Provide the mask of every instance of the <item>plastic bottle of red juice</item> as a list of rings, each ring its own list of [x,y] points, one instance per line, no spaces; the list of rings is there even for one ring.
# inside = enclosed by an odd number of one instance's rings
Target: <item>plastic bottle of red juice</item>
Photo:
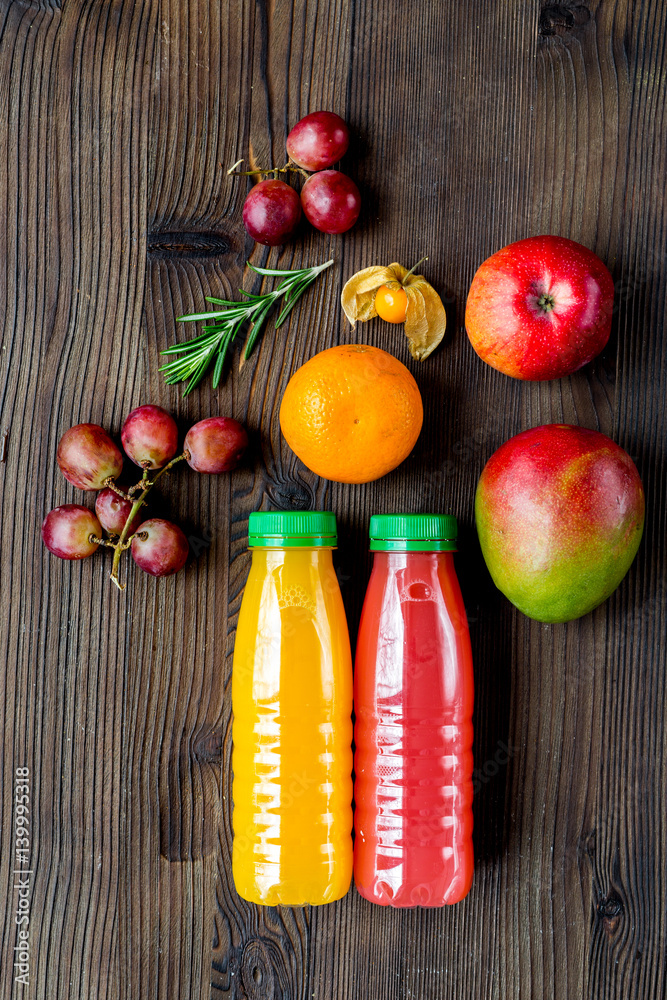
[[[372,902],[398,907],[437,906],[459,902],[469,891],[473,875],[472,748],[473,671],[467,619],[453,561],[457,535],[456,518],[446,515],[427,514],[373,515],[370,524],[370,547],[375,556],[362,613],[355,661],[356,758],[354,875],[359,893]]]

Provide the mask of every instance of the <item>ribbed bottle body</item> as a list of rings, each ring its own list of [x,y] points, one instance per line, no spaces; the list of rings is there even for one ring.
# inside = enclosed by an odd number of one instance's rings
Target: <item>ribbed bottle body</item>
[[[460,901],[470,888],[473,870],[472,827],[472,739],[473,673],[467,620],[451,552],[377,552],[362,612],[355,665],[355,775],[355,882],[361,894],[376,904],[399,906],[437,906]]]
[[[234,655],[232,688],[233,722],[233,872],[237,890],[244,899],[268,905],[321,904],[342,897],[349,888],[352,870],[352,750],[352,668],[346,620],[330,549],[293,548],[284,550],[255,548],[239,616]]]

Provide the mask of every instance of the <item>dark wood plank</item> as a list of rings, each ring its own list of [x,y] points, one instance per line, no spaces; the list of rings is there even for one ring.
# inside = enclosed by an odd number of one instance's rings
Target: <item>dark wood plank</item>
[[[240,223],[247,182],[226,178],[226,168],[242,156],[264,164],[283,160],[287,124],[303,114],[303,102],[311,99],[345,110],[334,84],[349,62],[349,8],[344,3],[306,7],[280,2],[270,6],[246,4],[218,25],[218,4],[166,5],[160,49],[161,75],[170,85],[159,90],[153,109],[154,144],[150,223],[153,234],[213,232],[226,240],[229,252],[214,260],[169,253],[149,259],[146,304],[147,349],[154,393],[166,392],[157,369],[157,351],[182,333],[173,320],[178,313],[200,307],[205,294],[234,296],[243,279],[244,260],[266,263],[268,252],[249,241]],[[317,328],[322,310],[337,314],[338,284],[330,281],[298,309],[277,338],[272,336],[239,373],[237,349],[227,380],[217,393],[207,383],[184,402],[178,389],[170,389],[170,404],[184,419],[215,412],[230,413],[247,423],[252,442],[251,466],[234,474],[229,481],[211,479],[203,499],[195,483],[187,496],[190,509],[208,511],[214,541],[184,600],[207,626],[207,641],[196,644],[224,701],[211,724],[220,736],[223,758],[221,785],[225,814],[220,816],[217,789],[204,799],[204,812],[215,839],[219,868],[218,911],[214,934],[201,935],[202,978],[180,974],[159,976],[164,996],[205,995],[307,997],[304,975],[310,943],[309,917],[300,911],[270,911],[248,905],[236,895],[231,878],[231,726],[229,697],[234,626],[248,563],[244,536],[248,513],[269,500],[282,506],[314,503],[312,491],[284,471],[275,437],[276,405],[295,357],[304,356],[295,334],[302,324]],[[197,799],[199,763],[191,757],[169,786],[171,826],[162,850],[169,864],[163,864],[162,887],[194,877],[182,863],[193,848],[189,812]],[[136,705],[136,782],[148,789],[154,784],[152,750],[143,735],[144,705]],[[169,956],[192,934],[190,913],[181,913],[178,896],[159,916],[170,937]],[[182,734],[181,720],[202,695],[195,683],[171,715],[169,729],[161,732],[161,753],[167,757]],[[314,238],[286,249],[279,266],[289,267],[293,259],[325,260],[329,250]],[[312,99],[308,77],[314,75],[313,87],[321,88],[323,79],[314,68],[331,46],[339,55],[324,88]],[[215,898],[211,880],[193,887],[192,903],[210,914]],[[191,659],[177,651],[184,638],[175,644],[168,639],[170,668],[176,676],[191,669]],[[146,913],[143,879],[133,892],[133,911]],[[150,831],[150,817],[139,800],[135,812],[142,827]],[[155,657],[156,689],[168,697]],[[172,856],[174,838],[186,854]],[[147,844],[143,852],[148,866],[153,852]],[[134,850],[135,835],[127,839],[128,850]],[[178,143],[181,155],[168,157]],[[127,982],[136,982],[136,964]],[[229,607],[229,625],[221,612]]]
[[[590,850],[595,909],[591,947],[591,990],[618,996],[664,995],[667,987],[664,962],[667,836],[663,820],[667,745],[662,725],[666,708],[664,635],[667,613],[665,546],[665,444],[667,425],[665,406],[665,227],[667,217],[663,183],[667,154],[667,94],[658,79],[665,77],[667,10],[664,5],[629,6],[615,27],[616,48],[629,64],[627,127],[622,133],[627,165],[625,189],[620,196],[617,275],[623,293],[618,326],[618,368],[613,434],[635,457],[646,488],[648,513],[643,545],[627,580],[607,605],[609,637],[602,715],[603,744],[598,787],[598,812]]]
[[[428,252],[427,274],[449,302],[449,330],[442,348],[423,365],[410,361],[402,331],[376,321],[343,337],[368,341],[393,352],[411,368],[427,400],[425,428],[413,456],[389,477],[364,487],[331,487],[334,508],[341,514],[348,554],[340,553],[351,581],[346,598],[353,631],[357,623],[370,562],[360,574],[357,553],[365,550],[369,513],[376,511],[435,509],[456,513],[463,533],[459,569],[470,616],[476,672],[475,761],[484,777],[475,800],[476,879],[471,894],[461,906],[443,911],[380,912],[354,894],[316,918],[327,943],[325,956],[315,955],[318,995],[336,998],[339,981],[352,988],[358,973],[369,996],[492,996],[497,987],[488,970],[497,969],[499,926],[487,916],[502,905],[503,814],[508,760],[502,746],[509,745],[510,673],[513,654],[507,611],[488,585],[473,541],[472,498],[482,463],[495,445],[519,429],[519,383],[497,377],[477,361],[462,330],[465,293],[476,267],[493,249],[525,234],[529,206],[530,104],[534,73],[536,10],[519,4],[456,6],[424,5],[403,16],[400,31],[393,31],[391,9],[361,4],[359,23],[365,26],[355,42],[350,118],[367,140],[360,179],[361,188],[375,191],[378,210],[365,220],[365,231],[346,247],[345,274],[373,262],[404,261],[407,267]],[[329,981],[325,970],[333,962],[339,977]],[[456,37],[456,59],[449,58],[451,36]]]
[[[132,399],[137,370],[144,279],[148,111],[144,96],[150,89],[156,6],[95,1],[78,3],[1,3],[0,16],[1,259],[0,281],[3,339],[1,387],[2,432],[7,434],[7,457],[0,476],[2,515],[1,606],[3,729],[2,752],[3,808],[1,871],[3,914],[0,990],[3,996],[117,997],[121,791],[123,751],[122,720],[125,674],[126,608],[109,589],[107,559],[72,565],[51,559],[41,544],[39,525],[49,508],[76,498],[55,467],[56,444],[64,429],[82,420],[100,421],[116,431]],[[31,825],[31,951],[29,992],[14,982],[13,949],[16,940],[12,792],[14,768],[30,767]]]
[[[129,594],[137,641],[128,651],[132,683],[126,709],[127,766],[127,822],[123,832],[123,911],[127,917],[120,941],[120,996],[209,997],[215,928],[217,859],[221,848],[229,858],[229,834],[225,839],[221,807],[230,799],[220,781],[221,750],[229,745],[229,673],[226,618],[232,498],[238,487],[236,477],[200,477],[179,468],[163,491],[170,510],[186,527],[194,552],[203,557],[188,567],[177,587],[154,588],[149,580]],[[174,318],[213,288],[234,294],[226,268],[241,276],[235,260],[241,245],[238,220],[230,220],[230,199],[222,167],[239,140],[244,79],[234,77],[250,21],[217,3],[162,3],[156,53],[158,77],[151,109],[147,225],[150,234],[143,336],[144,377],[140,399],[159,401],[176,415],[183,429],[203,414],[238,412],[230,382],[212,400],[209,385],[202,396],[182,400],[180,388],[168,389],[158,371],[158,350],[174,340]],[[215,230],[228,253],[204,262],[183,250],[179,234]]]
[[[36,997],[180,998],[507,997],[658,997],[664,995],[665,801],[665,451],[665,3],[526,4],[285,0],[265,2],[66,0],[0,5],[0,317],[3,321],[2,424],[9,448],[0,475],[2,514],[0,693],[4,707],[1,898],[12,902],[12,773],[17,764],[30,765],[33,797],[32,986]],[[248,565],[245,541],[248,512],[261,506],[331,506],[342,528],[338,562],[351,629],[356,630],[370,560],[360,557],[371,511],[432,507],[456,512],[463,531],[458,564],[470,617],[476,665],[476,878],[470,897],[454,910],[385,912],[350,893],[339,903],[303,911],[256,908],[237,898],[231,877],[230,676],[235,624]],[[491,587],[476,544],[471,509],[476,481],[488,454],[518,429],[557,419],[609,432],[636,457],[648,491],[647,537],[633,569],[611,601],[579,623],[543,627],[522,617]],[[252,438],[249,461],[230,477],[199,477],[180,468],[161,491],[161,505],[184,524],[199,557],[175,580],[134,579],[124,597],[109,592],[103,558],[72,566],[51,561],[39,543],[39,522],[50,506],[76,498],[53,468],[57,437],[77,420],[97,420],[117,431],[130,407],[150,399],[173,410],[182,428],[208,413],[230,413],[247,423]],[[556,383],[520,384],[482,365],[462,331],[466,290],[481,259],[510,240],[539,231],[558,232],[588,244],[607,260],[616,278],[618,308],[611,345],[589,369]],[[427,422],[414,456],[381,482],[352,488],[317,480],[279,439],[278,406],[289,376],[308,356],[332,344],[357,338],[387,348],[411,366],[425,395]],[[331,107],[348,118],[355,136],[345,167],[362,187],[365,208],[357,229],[340,239],[304,232],[281,253],[254,247],[241,226],[245,182],[226,178],[225,168],[242,155],[257,163],[281,161],[289,125],[316,107]],[[237,354],[220,389],[205,384],[186,399],[160,377],[158,351],[180,335],[173,317],[241,284],[244,262],[312,263],[334,254],[337,263],[277,334],[272,329],[240,372]],[[425,253],[427,272],[448,302],[449,332],[441,349],[421,366],[410,360],[401,331],[376,322],[351,332],[337,303],[344,278],[369,262],[413,261]],[[3,960],[16,940],[10,904],[2,921]],[[12,967],[0,962],[0,989],[12,997]],[[218,252],[198,257],[195,244],[204,240]]]

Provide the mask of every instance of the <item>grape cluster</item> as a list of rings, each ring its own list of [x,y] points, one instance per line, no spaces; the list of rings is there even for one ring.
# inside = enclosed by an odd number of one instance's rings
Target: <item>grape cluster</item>
[[[51,511],[44,520],[41,531],[44,543],[51,553],[63,559],[74,560],[90,557],[101,545],[115,549],[111,578],[119,588],[118,567],[121,553],[129,548],[136,565],[153,576],[168,576],[183,568],[188,556],[188,540],[179,526],[161,518],[142,518],[147,495],[160,476],[184,459],[195,472],[212,474],[230,471],[238,464],[248,444],[247,432],[236,420],[225,417],[209,417],[193,425],[186,434],[182,453],[178,454],[178,428],[171,415],[159,406],[148,404],[134,409],[125,420],[121,433],[123,450],[129,459],[143,470],[142,478],[130,488],[120,488],[117,483],[123,468],[123,454],[106,431],[100,425],[85,423],[71,427],[61,438],[57,452],[57,462],[65,478],[74,486],[85,491],[96,491],[95,511],[78,504],[65,504]],[[151,480],[148,472],[159,470]]]
[[[261,181],[252,188],[243,205],[243,222],[248,233],[256,242],[269,246],[281,245],[294,233],[303,213],[311,224],[320,231],[330,234],[344,233],[354,225],[359,215],[361,204],[359,191],[355,183],[340,171],[329,168],[343,156],[349,146],[349,133],[346,123],[336,114],[326,111],[319,111],[308,115],[297,123],[288,135],[286,147],[290,161],[285,167],[266,171],[251,171],[247,173],[269,174],[293,170],[307,177],[299,196],[291,186],[275,177]]]

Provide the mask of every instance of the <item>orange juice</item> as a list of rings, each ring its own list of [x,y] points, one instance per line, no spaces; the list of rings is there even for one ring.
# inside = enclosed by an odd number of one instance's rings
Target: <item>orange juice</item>
[[[336,544],[336,517],[326,512],[260,513],[250,515],[249,531],[252,563],[242,602],[235,643],[232,686],[233,724],[233,875],[238,894],[252,902],[269,905],[323,904],[342,897],[349,888],[352,871],[352,722],[352,665],[345,613],[332,560],[332,549]]]

